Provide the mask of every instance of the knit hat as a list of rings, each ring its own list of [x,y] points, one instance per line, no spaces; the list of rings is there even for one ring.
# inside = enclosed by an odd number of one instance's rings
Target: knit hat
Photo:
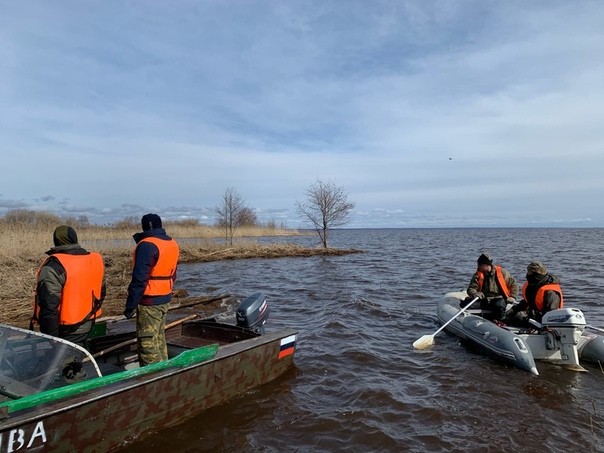
[[[63,225],[56,228],[53,234],[53,239],[55,247],[56,246],[74,244],[78,243],[78,238],[75,230],[71,226]]]
[[[144,215],[141,219],[142,230],[147,231],[153,229],[162,228],[162,222],[160,216],[156,214],[149,213],[149,214]]]
[[[536,274],[541,276],[545,276],[547,273],[547,269],[544,263],[540,262],[531,262],[527,267],[527,274]]]
[[[477,261],[478,264],[484,264],[491,265],[494,263],[493,262],[489,254],[485,253],[484,253],[480,255]]]

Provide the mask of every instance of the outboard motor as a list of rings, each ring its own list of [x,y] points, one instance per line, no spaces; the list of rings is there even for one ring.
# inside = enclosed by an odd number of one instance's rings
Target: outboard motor
[[[564,309],[555,310],[548,312],[543,316],[542,323],[548,330],[553,331],[557,334],[558,338],[556,338],[560,345],[560,351],[562,363],[577,366],[579,366],[579,360],[577,347],[579,340],[586,326],[585,318],[583,314],[579,309],[571,308],[562,308]]]
[[[237,326],[245,328],[259,334],[264,334],[264,325],[268,318],[269,314],[269,310],[265,295],[261,291],[246,298],[239,306],[236,312]]]

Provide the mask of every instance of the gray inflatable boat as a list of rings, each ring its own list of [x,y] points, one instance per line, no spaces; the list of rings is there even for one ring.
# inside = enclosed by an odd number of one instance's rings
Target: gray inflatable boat
[[[484,318],[485,311],[478,309],[467,309],[456,318],[450,321],[460,310],[460,302],[465,300],[467,296],[466,291],[447,293],[438,304],[437,315],[441,325],[446,325],[445,330],[472,344],[495,359],[538,375],[538,371],[535,362],[541,360],[563,366],[576,371],[587,371],[579,362],[596,363],[604,363],[604,336],[586,332],[586,328],[600,330],[587,325],[583,313],[576,308],[565,308],[546,313],[541,324],[535,323],[534,327],[530,329],[505,326],[500,326]]]

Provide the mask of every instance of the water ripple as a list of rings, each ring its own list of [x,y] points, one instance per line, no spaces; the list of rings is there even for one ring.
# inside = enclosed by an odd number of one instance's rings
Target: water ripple
[[[604,374],[593,366],[588,373],[577,373],[539,362],[540,377],[495,362],[470,350],[448,333],[439,333],[432,348],[420,352],[411,348],[416,339],[437,330],[436,304],[445,292],[465,288],[474,270],[476,257],[486,250],[522,284],[527,263],[536,260],[545,261],[550,271],[561,278],[566,304],[584,310],[592,324],[604,327],[602,293],[604,289],[603,230],[541,229],[454,230],[345,230],[332,232],[332,246],[362,249],[368,253],[336,257],[286,258],[275,260],[247,260],[185,265],[180,267],[178,285],[193,294],[203,294],[208,286],[243,298],[256,291],[265,291],[271,308],[267,331],[291,326],[300,330],[294,368],[282,378],[131,447],[132,452],[161,448],[180,451],[245,452],[429,452],[580,451],[603,452]],[[313,238],[281,238],[280,240],[312,244]]]

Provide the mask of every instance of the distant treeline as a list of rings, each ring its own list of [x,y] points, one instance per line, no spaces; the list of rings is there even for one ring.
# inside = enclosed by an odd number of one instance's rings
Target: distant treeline
[[[136,230],[140,229],[140,218],[133,216],[128,216],[121,220],[115,222],[102,225],[91,224],[87,216],[83,215],[75,217],[71,216],[63,217],[47,212],[40,212],[22,209],[14,209],[6,212],[4,216],[0,218],[0,223],[12,226],[20,225],[25,226],[45,228],[54,227],[61,224],[69,225],[77,229],[81,229],[89,227],[101,227],[118,229],[123,230]],[[243,214],[236,219],[236,227],[255,227],[267,229],[288,229],[284,222],[279,225],[273,220],[264,223],[258,221],[254,213],[249,210],[245,210]],[[203,226],[223,227],[219,222],[214,225],[206,225],[194,218],[176,220],[162,219],[164,226],[179,226],[185,228],[193,228]]]

